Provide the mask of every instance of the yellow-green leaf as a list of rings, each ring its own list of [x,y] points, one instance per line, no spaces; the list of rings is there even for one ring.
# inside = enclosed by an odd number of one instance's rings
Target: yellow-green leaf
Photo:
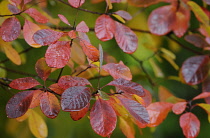
[[[112,9],[113,7],[111,1],[112,0],[106,0],[107,6],[108,4],[109,9]]]
[[[120,122],[119,123],[120,128],[121,130],[127,138],[135,138],[135,131],[134,126],[131,120],[128,118],[119,117]]]
[[[175,63],[173,58],[170,56],[164,53],[161,55],[165,60],[166,60],[173,66],[175,70],[178,70],[179,68],[179,66]]]
[[[208,115],[208,120],[210,124],[210,104],[199,103],[201,104],[196,104],[199,106],[204,109],[207,113]]]
[[[123,23],[125,23],[125,20],[120,16],[116,14],[112,14],[112,16],[113,16],[117,19]]]
[[[4,64],[0,64],[0,78],[1,76],[2,78],[6,77],[7,73],[5,69],[1,68],[1,67],[5,67],[5,65]]]
[[[109,96],[106,92],[99,90],[98,90],[101,98],[104,100],[109,100]]]
[[[160,78],[164,77],[164,75],[161,69],[155,62],[152,58],[149,60],[149,61],[152,67],[156,77],[162,77]]]
[[[30,115],[29,117],[28,124],[29,122],[29,127],[32,133],[35,137],[42,138],[46,138],[48,134],[48,131],[47,126],[44,120],[39,114],[32,110]]]

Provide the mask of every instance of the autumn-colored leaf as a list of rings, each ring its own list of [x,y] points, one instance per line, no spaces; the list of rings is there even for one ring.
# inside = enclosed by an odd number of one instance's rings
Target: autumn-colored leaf
[[[61,21],[70,26],[70,24],[65,16],[61,14],[58,14],[58,16],[61,20]]]
[[[30,130],[35,137],[44,138],[46,138],[48,134],[48,131],[47,126],[44,120],[39,114],[32,110],[31,109],[31,113],[28,120]]]
[[[46,58],[41,58],[36,62],[35,67],[35,69],[38,75],[42,80],[46,81],[46,80],[50,74],[51,72],[51,68],[46,64],[45,59]]]
[[[120,23],[115,21],[116,30],[114,34],[116,41],[119,46],[123,51],[124,52],[130,54],[134,53],[136,50],[138,46],[138,39],[135,33],[128,27]]]
[[[83,33],[89,32],[89,28],[84,21],[81,21],[76,27],[76,31],[81,32],[85,32]]]
[[[49,118],[53,118],[57,117],[57,116],[60,111],[60,104],[56,96],[53,94],[49,92],[45,92],[44,94],[43,92],[40,98],[40,106],[43,113]]]
[[[154,102],[156,103],[152,103],[147,107],[146,108],[149,114],[150,119],[150,123],[148,125],[149,127],[153,127],[157,126],[161,123],[163,122],[163,121],[167,116],[169,112],[172,108],[173,104],[165,102]]]
[[[86,106],[90,101],[91,96],[90,89],[88,87],[80,86],[75,86],[71,87],[65,90],[61,97],[61,106],[63,111],[79,111],[86,107]]]
[[[12,81],[9,85],[11,88],[21,90],[29,89],[38,85],[41,85],[38,81],[30,77],[26,77],[24,78],[19,78]]]
[[[83,118],[89,110],[90,104],[89,102],[85,107],[86,108],[84,108],[79,111],[74,111],[70,112],[70,114],[71,118],[75,121],[77,121]]]
[[[53,91],[58,94],[62,94],[64,91],[64,89],[59,86],[58,83],[55,83],[49,86],[49,88]]]
[[[10,99],[7,103],[6,108],[6,113],[9,118],[16,118],[21,116],[25,114],[29,107],[31,103],[33,96],[33,92],[35,91],[22,91],[24,92],[20,92],[16,94],[11,98]]]
[[[69,4],[73,7],[77,8],[83,5],[81,4],[84,4],[85,0],[68,0]]]
[[[19,6],[20,5],[22,0],[9,0],[10,3],[15,6]]]
[[[34,90],[33,95],[33,97],[29,108],[34,108],[40,105],[40,100],[41,94],[44,92],[40,90]]]
[[[106,71],[115,79],[122,78],[128,80],[132,80],[132,75],[130,69],[126,66],[122,64],[109,63],[107,64],[102,66],[102,68]]]
[[[39,30],[36,32],[35,33],[33,36],[33,40],[35,41],[35,43],[45,46],[43,45],[49,45],[55,43],[63,34],[62,32],[58,32],[50,29],[41,29],[43,30]]]
[[[68,41],[58,41],[55,43],[50,45],[47,50],[45,54],[45,58],[46,62],[49,67],[58,68],[63,68],[68,62],[70,58],[70,42]]]
[[[65,75],[67,76],[63,76],[59,79],[58,84],[62,89],[66,89],[70,87],[77,86],[82,86],[91,85],[89,81],[87,79],[79,77],[73,77],[69,75]]]
[[[202,92],[202,93],[193,98],[193,100],[201,99],[205,98],[210,97],[210,92]]]
[[[207,77],[209,69],[208,65],[209,61],[209,56],[205,55],[200,55],[202,56],[194,56],[187,59],[183,64],[181,70],[180,75],[184,82],[190,85],[195,85],[200,83]]]
[[[206,4],[210,5],[210,0],[203,0]]]
[[[205,110],[207,112],[208,116],[208,120],[210,123],[210,104],[200,103],[201,104],[196,104]]]
[[[183,113],[187,106],[187,102],[179,102],[173,105],[172,110],[174,113],[178,115],[179,114]]]
[[[153,12],[149,15],[148,24],[149,28],[151,32],[152,33],[156,35],[164,35],[168,33],[173,29],[175,20],[176,19],[175,15],[176,15],[175,13],[176,7],[172,5],[166,5],[168,6],[163,6],[156,9],[152,11]]]
[[[71,54],[71,59],[77,63],[78,64],[83,65],[85,63],[86,59],[85,55],[81,47],[77,44],[73,42],[73,44],[71,48],[71,51],[73,51]]]
[[[43,24],[48,22],[49,21],[48,18],[41,14],[37,9],[33,8],[30,8],[26,10],[25,13],[29,14],[35,21],[39,23],[43,23]]]
[[[107,137],[111,135],[116,126],[117,118],[115,112],[109,104],[108,102],[99,98],[98,98],[92,108],[90,112],[90,123],[94,131],[99,135],[103,137]]]
[[[109,100],[109,96],[106,92],[99,90],[98,90],[100,97],[104,100]]]
[[[4,41],[9,42],[14,40],[17,39],[20,34],[21,30],[21,25],[19,21],[16,17],[12,17],[7,19],[2,23],[1,28],[0,35]]]
[[[23,115],[17,118],[14,119],[18,121],[18,122],[22,122],[27,119],[29,118],[27,117],[29,117],[31,113],[31,109],[28,109],[26,113]]]
[[[8,9],[14,14],[16,14],[20,12],[20,9],[19,9],[15,6],[11,4],[8,4]]]
[[[80,39],[80,45],[81,45],[84,52],[87,57],[91,60],[95,62],[99,60],[99,52],[97,48],[93,46],[88,42],[85,40]]]
[[[182,115],[181,116],[179,121],[184,135],[185,135],[185,137],[189,138],[193,138],[197,137],[200,131],[200,121],[198,119],[193,113],[189,112],[187,113],[186,113]]]
[[[131,20],[132,18],[132,16],[127,12],[123,10],[118,10],[120,11],[114,12],[114,13],[120,16],[126,20]]]
[[[98,17],[96,21],[95,27],[95,31],[96,35],[98,38],[99,39],[102,41],[107,41],[113,38],[115,30],[115,23],[113,19],[107,15],[102,15]]]
[[[140,84],[126,80],[122,78],[118,78],[120,79],[116,79],[107,84],[108,85],[115,86],[122,90],[124,92],[130,94],[135,94],[141,96],[145,96],[145,93],[143,88]]]
[[[209,45],[201,35],[197,34],[189,34],[191,35],[186,35],[185,38],[185,40],[197,47],[202,48],[204,48],[208,46]]]
[[[145,107],[146,107],[152,103],[152,97],[149,91],[145,89],[144,88],[145,96],[141,97],[135,94],[133,96],[136,101]]]
[[[68,32],[68,36],[72,39],[73,39],[77,38],[76,31],[74,30],[72,30]]]
[[[34,42],[33,37],[34,33],[41,29],[39,26],[27,20],[25,20],[25,23],[23,27],[23,33],[25,41],[31,46],[34,47],[40,47],[41,45]]]
[[[119,117],[119,126],[121,130],[127,138],[135,138],[135,131],[134,126],[131,120],[128,118]]]

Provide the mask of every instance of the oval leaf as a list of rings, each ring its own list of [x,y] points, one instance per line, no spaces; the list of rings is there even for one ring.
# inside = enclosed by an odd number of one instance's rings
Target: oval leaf
[[[71,118],[75,121],[77,121],[83,118],[89,110],[90,104],[89,102],[86,106],[86,107],[79,111],[74,111],[70,112],[70,114]]]
[[[32,101],[29,108],[34,108],[40,105],[40,99],[41,95],[43,92],[44,91],[38,90],[34,90]]]
[[[174,113],[178,115],[179,114],[183,113],[186,108],[187,104],[187,102],[177,102],[179,103],[174,104],[172,108],[172,110]]]
[[[34,39],[35,43],[42,45],[42,46],[47,45],[53,44],[55,42],[64,34],[62,32],[58,32],[50,29],[41,29],[43,30],[38,30],[33,36],[33,41]]]
[[[76,31],[81,32],[85,32],[83,33],[89,32],[89,28],[84,21],[81,21],[76,27]]]
[[[90,101],[91,96],[90,89],[88,87],[80,86],[73,86],[75,87],[71,87],[65,90],[61,97],[61,104],[62,110],[67,111],[79,111],[83,109]]]
[[[202,92],[202,93],[193,98],[193,100],[201,99],[205,98],[210,97],[210,92]]]
[[[64,89],[63,89],[56,83],[55,83],[51,85],[50,84],[49,88],[56,93],[61,95],[64,91]]]
[[[181,70],[180,74],[182,79],[183,79],[184,82],[190,85],[195,85],[201,82],[207,77],[209,69],[208,65],[209,61],[209,56],[205,55],[201,55],[203,56],[196,56],[188,58],[183,64]]]
[[[180,117],[179,123],[180,121],[180,125],[184,134],[187,138],[194,138],[198,136],[200,129],[200,122],[196,116],[192,113],[189,112],[184,114]]]
[[[102,15],[98,17],[96,21],[95,27],[95,31],[96,35],[98,38],[99,39],[102,41],[107,41],[113,38],[115,30],[115,24],[114,20],[107,15]]]
[[[112,108],[108,103],[108,102],[103,100],[99,98],[100,99],[97,99],[90,112],[90,122],[93,129],[97,134],[103,137],[107,137],[111,135],[116,126],[117,118],[115,112]]]
[[[70,42],[68,41],[58,41],[54,44],[51,44],[48,48],[45,54],[45,58],[46,62],[49,67],[58,68],[63,68],[68,62],[70,58]]]
[[[1,28],[1,35],[0,35],[4,41],[9,42],[14,40],[17,39],[20,34],[21,30],[21,25],[19,21],[16,17],[12,17],[7,19],[2,23]]]
[[[8,4],[8,9],[14,14],[18,14],[20,11],[20,9],[19,9],[15,6],[11,4]]]
[[[49,92],[45,92],[44,94],[43,92],[40,98],[40,107],[43,113],[49,118],[53,118],[57,117],[57,116],[60,111],[60,105],[58,100],[56,96],[53,94]]]
[[[8,102],[6,106],[6,113],[9,118],[16,118],[21,116],[25,114],[29,107],[31,103],[33,96],[33,91],[22,91],[24,92],[20,92],[14,95]]]
[[[83,5],[81,4],[84,4],[85,0],[68,0],[69,4],[73,7],[77,8]]]
[[[15,89],[22,90],[29,89],[38,85],[41,85],[39,82],[34,79],[30,77],[25,77],[27,78],[19,78],[12,81],[9,85],[10,87]]]
[[[126,20],[131,20],[132,18],[132,17],[128,12],[121,10],[118,11],[114,13],[120,16]]]
[[[58,16],[61,20],[61,21],[70,26],[70,24],[65,16],[61,14],[58,14]]]
[[[121,130],[127,138],[135,138],[135,129],[133,124],[131,120],[127,118],[119,117],[120,122],[119,120],[119,126]]]
[[[119,46],[123,51],[124,52],[130,54],[134,53],[136,50],[138,46],[138,39],[136,35],[130,28],[126,26],[121,24],[121,23],[115,21],[116,29],[115,33],[114,34],[116,41]]]
[[[108,85],[115,86],[122,90],[123,92],[131,94],[135,94],[141,96],[141,97],[146,95],[145,94],[145,93],[143,88],[140,84],[126,80],[122,78],[121,78],[114,80],[107,84]]]
[[[46,81],[46,80],[50,74],[51,72],[51,68],[47,66],[46,61],[45,63],[45,58],[41,58],[36,62],[35,67],[35,69],[38,75],[42,80]]]
[[[41,14],[37,9],[33,8],[30,8],[26,10],[25,13],[29,14],[35,21],[39,23],[43,23],[43,24],[48,22],[49,21],[48,18]]]

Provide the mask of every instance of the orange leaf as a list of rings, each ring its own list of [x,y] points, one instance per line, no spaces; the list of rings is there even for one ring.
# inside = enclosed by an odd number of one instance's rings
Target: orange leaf
[[[119,125],[119,126],[121,130],[127,138],[135,138],[135,131],[134,126],[131,120],[126,118],[120,117],[119,118],[119,122],[120,120]]]
[[[46,80],[50,74],[51,72],[51,68],[46,64],[45,59],[46,58],[41,58],[36,62],[35,67],[35,69],[38,75],[42,80],[46,81]]]
[[[178,115],[179,114],[183,113],[186,108],[187,104],[187,102],[177,102],[179,103],[174,104],[172,108],[172,110],[174,113]]]
[[[79,111],[74,111],[70,112],[70,114],[71,118],[75,121],[79,120],[85,116],[89,109],[90,105],[90,104],[89,102],[86,106],[86,107]]]

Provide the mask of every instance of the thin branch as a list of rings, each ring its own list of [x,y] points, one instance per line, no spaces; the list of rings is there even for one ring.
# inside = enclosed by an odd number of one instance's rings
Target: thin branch
[[[62,68],[61,69],[57,78],[56,83],[58,82],[61,76],[64,69],[64,67]]]
[[[92,67],[90,66],[86,67],[85,69],[81,71],[77,74],[75,75],[78,76],[82,73],[86,71],[90,68]]]

